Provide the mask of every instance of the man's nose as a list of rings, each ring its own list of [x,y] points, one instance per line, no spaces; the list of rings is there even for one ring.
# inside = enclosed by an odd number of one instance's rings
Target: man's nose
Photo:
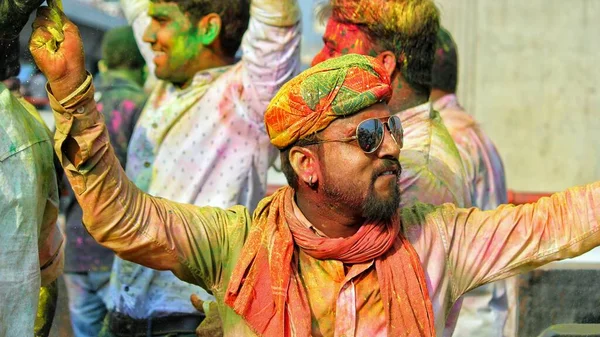
[[[147,27],[144,32],[143,37],[143,41],[147,43],[154,43],[156,40],[156,32],[154,28],[153,29],[153,24],[151,21]]]
[[[384,138],[379,150],[379,157],[382,158],[388,157],[399,158],[400,153],[403,145],[401,140],[395,140],[390,132],[387,127],[384,127]]]

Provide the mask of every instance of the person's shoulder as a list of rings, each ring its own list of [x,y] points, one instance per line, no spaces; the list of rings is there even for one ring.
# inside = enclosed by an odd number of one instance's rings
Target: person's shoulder
[[[46,142],[51,143],[50,136],[47,131],[45,126],[39,121],[22,105],[20,101],[7,90],[0,90],[0,161],[37,143]],[[48,146],[52,152],[51,145]]]
[[[444,210],[444,205],[436,205],[420,202],[416,202],[410,206],[402,207],[399,214],[404,232],[408,233],[416,231],[420,231],[427,227],[431,227],[435,220],[443,214]]]

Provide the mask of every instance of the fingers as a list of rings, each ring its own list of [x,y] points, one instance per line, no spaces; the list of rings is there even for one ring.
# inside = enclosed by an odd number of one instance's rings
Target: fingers
[[[190,300],[192,304],[196,309],[197,310],[203,313],[204,313],[203,305],[204,301],[201,300],[196,294],[192,294],[190,297]]]
[[[32,43],[37,49],[44,45],[52,52],[56,52],[60,43],[64,41],[63,23],[59,14],[54,10],[47,7],[43,7],[38,10],[36,18],[32,24],[33,28]],[[47,33],[50,33],[49,37]]]
[[[35,56],[36,52],[41,48],[45,48],[49,44],[55,44],[56,42],[52,33],[51,33],[44,27],[40,27],[35,29],[32,34],[30,40],[29,48],[31,53]],[[56,50],[50,49],[54,52]]]
[[[65,15],[59,8],[41,7],[37,10],[37,15],[32,25],[34,30],[31,41],[30,50],[38,49],[44,46],[52,53],[56,53],[60,48],[60,44],[66,40],[66,35],[70,36],[69,41],[80,41],[79,33],[77,28]],[[51,38],[45,33],[37,33],[39,30],[50,34]]]

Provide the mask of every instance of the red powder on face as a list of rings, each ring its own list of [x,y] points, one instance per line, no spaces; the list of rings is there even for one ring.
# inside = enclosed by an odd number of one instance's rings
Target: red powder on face
[[[369,41],[368,37],[357,25],[341,22],[336,20],[331,16],[327,23],[326,29],[323,38],[325,44],[323,48],[314,58],[312,62],[312,66],[328,59],[352,53],[364,55],[376,56],[374,53],[373,44]]]

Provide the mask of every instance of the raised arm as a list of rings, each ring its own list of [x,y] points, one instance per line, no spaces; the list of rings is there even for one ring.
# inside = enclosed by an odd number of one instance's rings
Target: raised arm
[[[242,69],[243,91],[242,98],[245,104],[249,104],[249,118],[259,125],[263,125],[264,118],[264,111],[272,98],[283,84],[292,78],[300,65],[300,42],[301,38],[300,11],[297,0],[253,0],[251,4],[249,25],[241,43],[242,57]]]
[[[143,42],[143,35],[151,20],[149,16],[148,17],[149,0],[121,0],[120,3],[123,11],[128,22],[132,27],[138,48],[144,59],[148,68],[148,72],[149,76],[154,76],[155,65],[153,61],[154,54],[149,43]]]
[[[55,149],[83,211],[83,222],[90,233],[99,243],[113,250],[122,258],[156,269],[173,271],[180,279],[211,289],[214,284],[219,282],[223,265],[229,265],[231,247],[241,247],[245,238],[248,215],[246,210],[241,207],[225,210],[180,204],[145,194],[128,180],[118,161],[110,144],[103,117],[96,109],[90,75],[85,76],[81,44],[76,27],[62,14],[64,39],[56,53],[50,53],[45,47],[53,38],[51,31],[60,29],[50,17],[48,8],[39,11],[34,27],[30,49],[39,67],[49,79],[49,95],[56,122]],[[77,83],[74,79],[80,79],[82,72],[84,78]]]
[[[476,209],[459,209],[452,205],[444,205],[435,217],[435,221],[447,245],[448,262],[453,278],[452,284],[456,298],[466,292],[483,284],[531,270],[552,261],[574,257],[584,253],[600,244],[600,182],[584,186],[572,188],[564,192],[555,194],[548,198],[542,198],[537,203],[517,206],[504,205],[495,210],[483,211]]]

